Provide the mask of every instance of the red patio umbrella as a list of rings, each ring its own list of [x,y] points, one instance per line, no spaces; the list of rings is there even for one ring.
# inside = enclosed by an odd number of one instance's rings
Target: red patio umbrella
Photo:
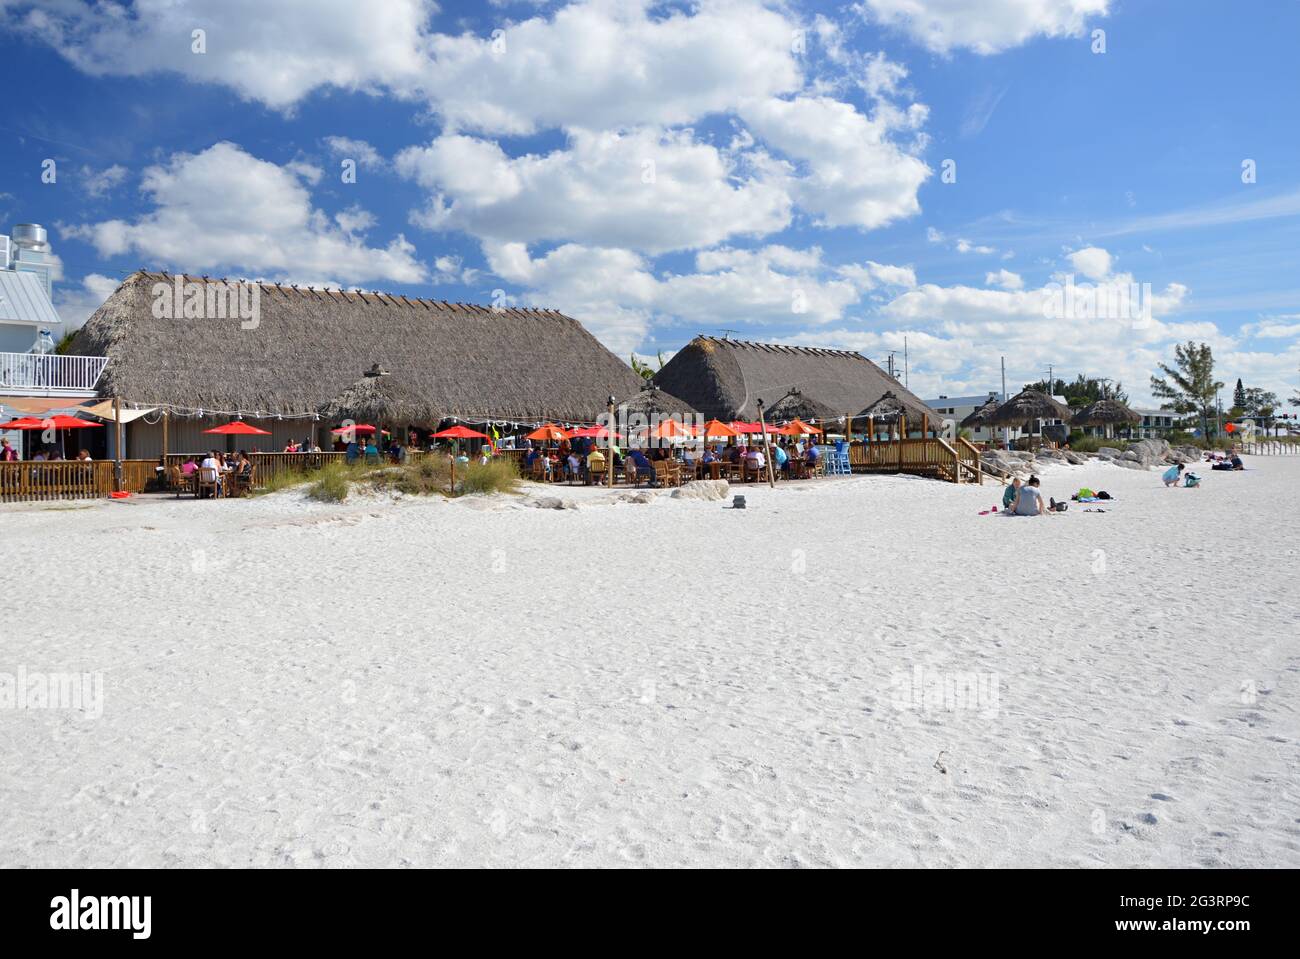
[[[30,417],[20,417],[8,422],[0,423],[0,429],[25,430],[45,428],[45,424],[40,420]]]
[[[592,426],[575,429],[570,435],[571,438],[581,438],[608,439],[611,434],[607,427],[601,426]]]
[[[337,434],[342,434],[350,432],[354,432],[360,434],[372,434],[376,432],[376,426],[365,424],[359,424],[349,428],[342,427],[334,429],[330,433]]]
[[[84,420],[77,417],[61,414],[57,414],[40,421],[44,427],[59,429],[76,429],[96,427],[103,427],[101,423]]]
[[[762,432],[762,425],[758,422],[733,421],[728,425],[739,434],[753,434]]]
[[[432,438],[466,439],[473,438],[491,439],[491,437],[463,426],[458,425],[432,434]],[[451,460],[451,493],[454,497],[455,489],[455,456]]]
[[[202,432],[206,434],[237,435],[271,435],[270,431],[259,429],[241,420],[237,420]]]

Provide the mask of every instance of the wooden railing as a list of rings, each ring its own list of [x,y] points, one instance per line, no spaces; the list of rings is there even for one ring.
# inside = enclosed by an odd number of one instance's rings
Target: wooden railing
[[[959,435],[954,444],[959,460],[959,472],[965,472],[961,478],[967,480],[973,479],[982,486],[984,472],[979,447]]]
[[[0,463],[0,502],[11,502],[95,498],[106,497],[115,490],[115,463],[109,459],[89,462],[67,461],[29,461]],[[136,493],[142,492],[155,477],[157,463],[151,460],[124,460],[122,489]]]
[[[1241,444],[1242,452],[1252,455],[1300,455],[1300,441],[1294,440],[1253,440]]]
[[[965,472],[967,478],[979,478],[979,467],[964,462],[958,450],[940,438],[927,437],[879,442],[853,441],[850,446],[850,466],[854,472],[874,472],[905,473],[930,476],[960,483]],[[978,465],[978,454],[974,462]]]
[[[318,469],[330,462],[346,462],[346,453],[329,451],[317,453],[253,453],[248,456],[254,465],[257,482],[261,485],[273,477],[288,472],[303,472]],[[178,468],[191,458],[201,463],[208,453],[173,453],[166,456],[166,465],[169,471],[174,467]]]

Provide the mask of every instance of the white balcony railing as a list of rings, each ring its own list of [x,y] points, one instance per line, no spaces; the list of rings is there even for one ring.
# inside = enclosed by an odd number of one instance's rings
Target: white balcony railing
[[[99,379],[107,363],[106,357],[7,353],[0,352],[0,394],[42,397],[70,397],[93,396]]]

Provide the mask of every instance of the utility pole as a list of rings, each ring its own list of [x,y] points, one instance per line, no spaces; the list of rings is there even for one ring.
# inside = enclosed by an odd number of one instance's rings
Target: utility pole
[[[1002,390],[1000,404],[1007,402],[1006,379],[1005,356],[1001,356]],[[1003,426],[1003,434],[1004,446],[1009,448],[1009,426]]]

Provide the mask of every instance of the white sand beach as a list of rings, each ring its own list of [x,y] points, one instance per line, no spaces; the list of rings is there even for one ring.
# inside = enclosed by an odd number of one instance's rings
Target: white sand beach
[[[1083,484],[1114,494],[1106,510],[1027,519],[977,515],[999,499],[1000,485],[962,486],[906,477],[858,477],[743,489],[747,510],[656,495],[651,503],[603,503],[603,490],[551,489],[579,509],[524,509],[517,500],[351,500],[339,505],[308,504],[296,492],[224,503],[166,499],[0,506],[0,555],[12,598],[0,632],[0,671],[102,673],[102,716],[69,709],[0,708],[0,866],[136,866],[1300,866],[1300,614],[1294,589],[1300,536],[1300,458],[1254,457],[1241,475],[1209,472],[1201,490],[1163,489],[1159,474],[1097,464],[1047,469],[1043,492],[1061,499]]]

